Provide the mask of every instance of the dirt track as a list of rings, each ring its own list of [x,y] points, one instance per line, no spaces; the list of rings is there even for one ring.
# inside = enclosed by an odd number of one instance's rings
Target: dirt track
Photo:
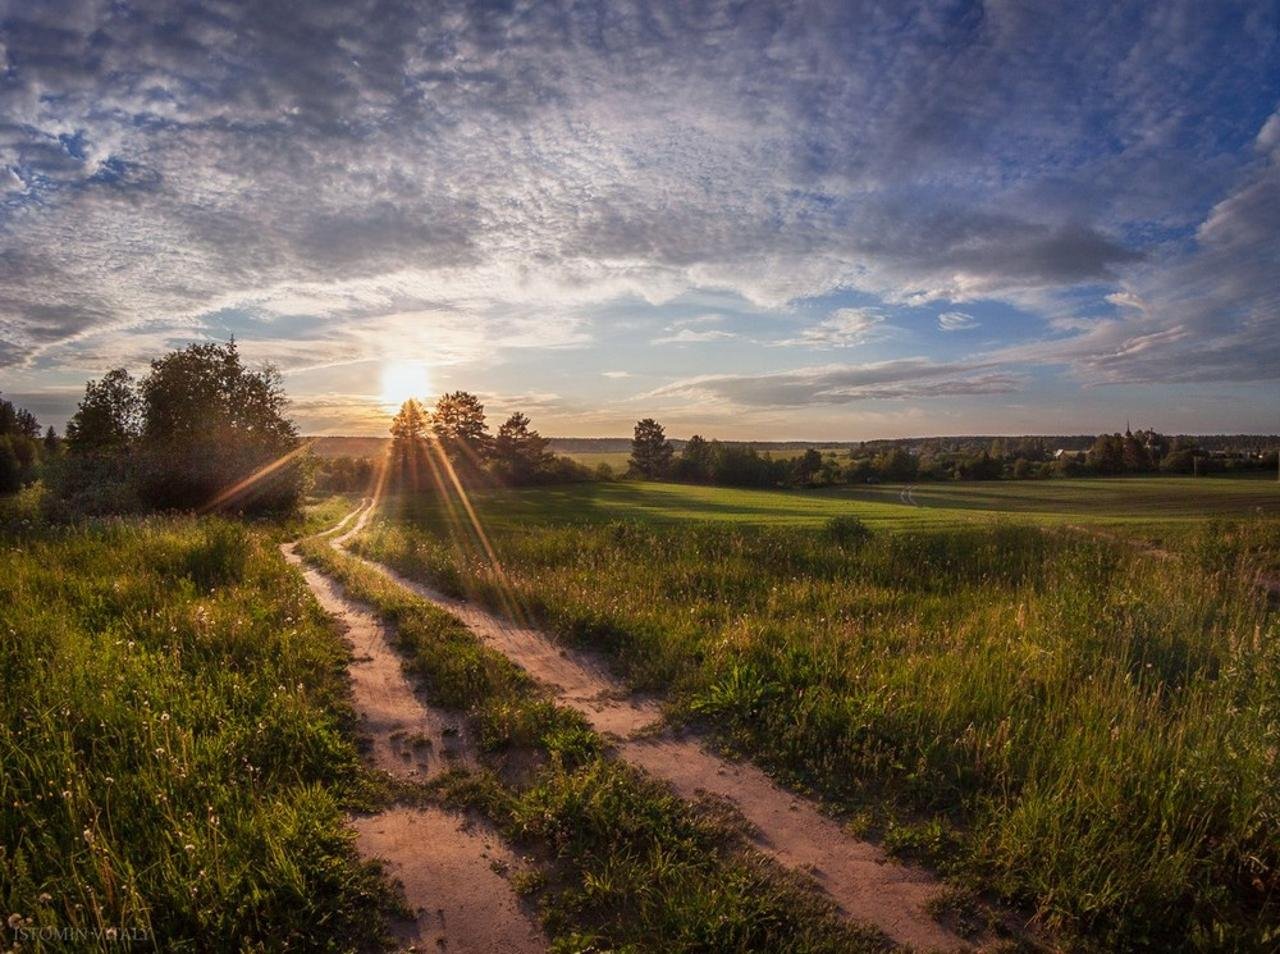
[[[925,906],[943,887],[929,872],[891,860],[879,847],[851,836],[813,802],[782,789],[753,764],[726,760],[710,751],[695,736],[649,731],[660,718],[660,709],[653,701],[633,697],[611,674],[604,660],[591,654],[565,648],[538,631],[516,625],[468,601],[456,599],[407,578],[376,562],[354,557],[400,585],[458,616],[469,628],[553,690],[558,701],[583,713],[595,729],[614,740],[620,756],[671,784],[683,797],[711,794],[731,803],[752,827],[754,846],[785,866],[809,874],[849,917],[875,926],[897,942],[925,950],[967,949],[972,946],[930,917]],[[349,531],[332,541],[338,547],[363,528],[373,514],[366,504]]]
[[[485,953],[497,951],[521,953],[545,951],[547,944],[534,920],[521,908],[508,880],[497,872],[518,869],[520,861],[491,830],[467,816],[432,807],[393,807],[385,812],[352,818],[358,849],[364,857],[383,859],[391,876],[401,881],[413,920],[392,926],[401,949]],[[280,548],[289,562],[301,568],[306,582],[325,611],[344,624],[354,659],[349,667],[354,704],[370,747],[365,757],[376,767],[398,777],[428,779],[456,764],[474,761],[474,749],[459,718],[429,706],[415,691],[402,671],[400,658],[391,645],[387,627],[366,608],[345,598],[336,582],[304,565],[291,544]],[[337,531],[352,519],[354,512],[333,530]]]

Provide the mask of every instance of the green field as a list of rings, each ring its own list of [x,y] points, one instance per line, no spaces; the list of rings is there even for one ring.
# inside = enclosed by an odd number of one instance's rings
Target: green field
[[[912,488],[917,507],[898,499],[901,488],[782,492],[623,482],[475,494],[473,500],[502,568],[497,569],[457,507],[451,519],[436,498],[394,499],[356,545],[362,554],[497,608],[510,605],[568,641],[606,651],[631,684],[664,697],[675,720],[699,724],[804,790],[819,792],[856,827],[949,876],[956,885],[1031,911],[1054,944],[1069,949],[1268,949],[1276,944],[1280,885],[1280,733],[1273,704],[1280,692],[1280,627],[1254,576],[1276,549],[1276,485],[1256,480],[1162,478],[947,485]],[[1058,525],[1095,525],[1180,535],[1166,557]],[[846,514],[861,517],[871,536],[826,522]]]
[[[1003,521],[1060,524],[1132,525],[1172,531],[1214,518],[1280,518],[1280,482],[1255,478],[1152,477],[1148,478],[1098,478],[1063,480],[934,483],[911,485],[909,498],[902,484],[811,490],[757,490],[682,484],[622,481],[589,483],[534,489],[481,491],[474,495],[486,519],[505,526],[552,521],[589,522],[617,519],[635,519],[657,522],[714,521],[762,525],[818,526],[834,516],[856,516],[872,527],[891,529],[939,529]]]

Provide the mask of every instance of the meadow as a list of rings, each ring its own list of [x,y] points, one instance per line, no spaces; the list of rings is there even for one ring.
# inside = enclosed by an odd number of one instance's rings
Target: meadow
[[[1076,948],[1264,949],[1279,942],[1280,900],[1280,717],[1280,626],[1253,578],[1258,563],[1276,551],[1274,483],[1164,479],[941,487],[926,507],[885,499],[894,489],[791,493],[629,483],[476,494],[474,503],[502,567],[498,573],[471,531],[430,498],[388,501],[384,518],[355,543],[360,552],[406,573],[493,605],[512,605],[571,642],[604,649],[633,686],[662,694],[674,721],[703,725],[729,745],[826,800],[854,828],[945,873],[959,888],[1023,911],[1049,938]],[[1078,532],[1079,523],[1182,527],[1175,555],[1162,559],[1121,542]],[[1209,515],[1240,518],[1230,527],[1209,521]]]
[[[10,526],[0,538],[0,773],[0,899],[6,939],[27,949],[254,949],[344,950],[377,943],[392,896],[377,868],[358,859],[345,824],[345,809],[362,804],[370,788],[352,736],[344,672],[348,653],[338,633],[275,549],[279,536],[332,520],[340,501],[289,525],[251,525],[214,518],[109,519],[76,527],[44,527],[25,518],[22,499],[5,504]]]
[[[504,527],[551,522],[591,523],[622,519],[653,523],[726,522],[742,525],[818,527],[833,517],[855,517],[877,530],[948,529],[999,522],[1033,525],[1085,525],[1156,532],[1194,529],[1213,518],[1280,520],[1280,482],[1258,477],[1125,477],[1042,480],[887,484],[805,490],[763,490],[661,482],[607,481],[528,489],[487,489],[472,494],[488,523]]]

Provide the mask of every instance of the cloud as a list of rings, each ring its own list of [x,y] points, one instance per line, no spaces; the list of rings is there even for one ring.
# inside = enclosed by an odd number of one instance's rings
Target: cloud
[[[851,347],[870,340],[885,320],[884,315],[874,309],[862,308],[843,308],[835,311],[818,323],[803,330],[799,336],[774,342],[777,346],[799,346],[817,348]]]
[[[737,337],[734,333],[717,329],[698,330],[686,327],[673,331],[669,334],[652,339],[650,344],[679,344],[704,343],[728,340]]]
[[[943,331],[956,331],[967,330],[978,327],[980,323],[971,315],[965,312],[944,312],[938,315],[938,326]]]
[[[624,370],[613,370],[601,372],[601,376],[611,379],[624,379],[632,377],[632,373]]]
[[[723,374],[698,376],[677,381],[650,392],[645,398],[674,398],[710,400],[742,407],[801,407],[815,405],[837,405],[876,400],[919,399],[961,395],[1005,394],[1019,390],[1026,384],[1026,375],[1004,371],[989,365],[962,363],[935,363],[926,358],[917,357],[875,363],[818,366],[760,375]]]
[[[696,291],[735,296],[790,322],[787,303],[852,290],[891,303],[1009,301],[1040,317],[1117,293],[1139,295],[1149,311],[1125,308],[1085,328],[1051,327],[1026,360],[1068,363],[1086,380],[1252,380],[1275,355],[1275,157],[1280,127],[1271,94],[1280,13],[1184,1],[1127,8],[1100,2],[1075,7],[1071,32],[1047,30],[1035,9],[1005,2],[958,8],[809,4],[760,9],[726,3],[422,4],[313,0],[282,15],[272,4],[176,7],[160,1],[51,0],[7,7],[0,58],[0,365],[73,367],[140,359],[151,344],[222,334],[228,310],[259,320],[244,346],[295,370],[420,350],[451,363],[498,361],[510,348],[573,348],[610,333],[598,307],[611,302],[669,303]],[[857,311],[833,314],[786,343],[841,348],[867,341],[880,321]],[[674,327],[658,343],[717,342],[729,337],[709,314]]]

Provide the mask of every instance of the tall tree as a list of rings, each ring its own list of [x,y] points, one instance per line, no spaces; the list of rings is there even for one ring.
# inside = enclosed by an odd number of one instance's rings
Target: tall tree
[[[673,454],[673,447],[666,438],[664,428],[655,419],[647,418],[637,422],[634,429],[630,462],[631,468],[639,475],[650,478],[664,477],[670,470]]]
[[[41,430],[36,416],[25,408],[19,408],[16,413],[17,433],[21,436],[34,440],[39,438]]]
[[[284,415],[287,403],[279,373],[270,364],[256,371],[244,367],[234,340],[227,343],[195,344],[151,362],[151,373],[142,381],[140,389],[144,407],[144,435],[150,443],[177,443],[187,445],[200,442],[232,440],[265,448],[282,449],[293,446],[297,436],[295,426]]]
[[[401,406],[391,423],[390,430],[394,445],[406,446],[421,442],[425,436],[430,422],[428,413],[417,399],[409,398]]]
[[[392,441],[390,452],[390,475],[393,486],[408,491],[419,491],[430,484],[431,463],[427,458],[425,441],[430,425],[430,415],[417,399],[409,398],[401,406],[390,426]]]
[[[710,478],[712,459],[711,445],[700,435],[694,433],[685,444],[678,459],[675,463],[673,473],[676,479],[698,481],[704,481]]]
[[[138,438],[142,428],[142,403],[133,380],[126,370],[121,368],[110,371],[101,380],[87,382],[84,396],[66,428],[66,443],[72,453],[102,452],[122,449]]]
[[[285,509],[294,506],[305,488],[306,473],[294,453],[298,445],[296,427],[285,415],[287,403],[279,373],[269,365],[253,370],[244,366],[234,340],[227,343],[197,343],[153,361],[149,375],[140,384],[143,412],[141,442],[146,452],[146,468],[140,488],[143,499],[153,506],[183,508],[226,507],[262,509]]]
[[[491,448],[491,439],[487,431],[483,405],[475,395],[464,391],[457,391],[443,395],[437,402],[431,420],[432,430],[452,460],[477,464],[489,456]]]
[[[522,413],[516,411],[500,427],[493,443],[493,466],[500,476],[515,484],[525,484],[537,479],[551,461],[553,456],[547,449],[548,441],[535,430],[530,429],[530,419]]]

